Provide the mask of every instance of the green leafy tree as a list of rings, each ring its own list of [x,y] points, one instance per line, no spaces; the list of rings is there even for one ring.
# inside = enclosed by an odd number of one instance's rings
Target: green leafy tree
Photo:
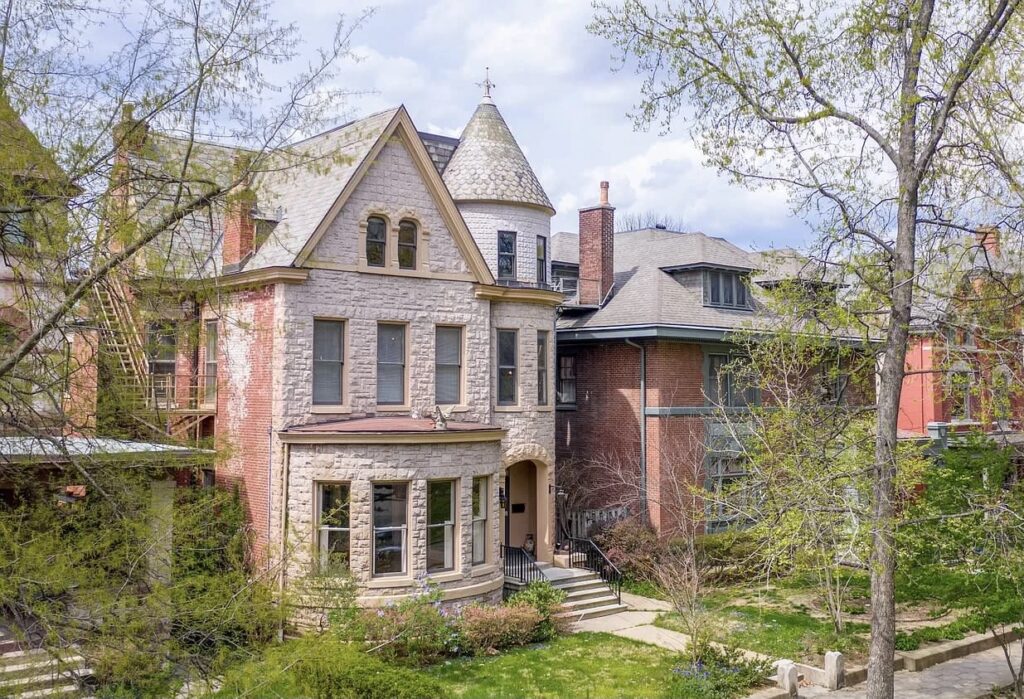
[[[811,252],[827,267],[841,270],[840,277],[872,291],[859,319],[880,331],[877,407],[868,524],[871,534],[872,618],[868,695],[877,699],[892,696],[895,619],[896,522],[898,498],[897,420],[921,261],[947,239],[983,225],[1012,221],[1020,205],[1021,153],[1015,127],[1024,117],[1019,101],[1021,55],[1019,1],[969,2],[962,0],[815,0],[811,2],[751,0],[723,3],[700,0],[625,0],[599,3],[591,29],[610,40],[643,77],[642,100],[635,119],[640,127],[657,124],[666,130],[684,120],[710,163],[744,183],[786,188],[796,209],[818,233]]]

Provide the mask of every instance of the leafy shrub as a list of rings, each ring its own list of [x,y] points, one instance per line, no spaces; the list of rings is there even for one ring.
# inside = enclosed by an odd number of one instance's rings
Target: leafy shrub
[[[635,580],[652,581],[657,564],[663,548],[654,529],[637,518],[628,518],[615,523],[596,536],[596,542],[608,557],[625,576]]]
[[[305,697],[312,699],[430,699],[449,696],[445,686],[428,674],[390,665],[381,659],[367,654],[331,634],[301,638],[269,650],[263,659],[237,667],[225,677],[219,696],[280,697],[284,696]]]
[[[767,661],[747,659],[738,650],[718,648],[709,644],[692,651],[686,661],[674,669],[664,695],[668,699],[734,699],[747,695],[751,689],[765,683],[771,671],[771,664]]]
[[[413,666],[428,665],[450,655],[456,655],[461,651],[462,641],[459,626],[459,614],[450,612],[442,606],[440,590],[423,587],[419,594],[383,608],[361,610],[346,623],[335,628],[342,638],[363,641],[365,648],[385,660]]]
[[[986,626],[983,619],[979,616],[971,614],[945,625],[932,627],[923,627],[910,632],[897,632],[895,640],[895,646],[897,650],[908,651],[919,649],[922,644],[950,640],[960,640],[973,633],[981,633],[986,631]]]
[[[537,626],[533,640],[537,642],[547,641],[559,634],[567,632],[570,621],[565,617],[559,617],[558,614],[564,611],[565,592],[552,586],[548,581],[537,581],[530,584],[511,598],[508,602],[514,606],[525,605],[534,609],[540,617],[540,622]]]
[[[728,578],[745,577],[756,569],[758,562],[758,541],[748,531],[733,529],[723,531],[698,535],[695,543],[696,553],[704,568],[718,570],[720,576]]]
[[[499,606],[473,605],[464,609],[461,616],[460,628],[466,648],[472,654],[476,655],[529,643],[535,639],[537,631],[543,620],[541,616],[532,606],[525,604]]]

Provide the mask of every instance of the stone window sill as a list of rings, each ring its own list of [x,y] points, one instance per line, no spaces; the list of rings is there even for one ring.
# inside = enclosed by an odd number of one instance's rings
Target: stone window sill
[[[451,582],[463,579],[463,573],[458,570],[453,570],[451,571],[443,571],[436,573],[428,574],[428,581],[434,583],[442,583]]]
[[[349,414],[352,412],[351,407],[344,405],[325,405],[320,404],[311,406],[310,413],[315,414]]]
[[[482,564],[478,564],[472,568],[471,575],[473,577],[478,577],[492,574],[499,571],[499,566],[492,563],[486,563]]]
[[[501,405],[494,407],[494,412],[501,413],[520,413],[524,410],[522,406],[516,405]]]
[[[553,407],[549,405],[546,405],[542,406],[538,406],[535,408],[537,412],[551,412],[553,411]]]
[[[410,587],[414,586],[416,582],[414,578],[406,576],[396,576],[394,577],[383,577],[371,579],[363,584],[363,587],[370,589],[382,589],[391,588]]]
[[[411,405],[377,405],[376,409],[378,413],[379,412],[411,412]]]

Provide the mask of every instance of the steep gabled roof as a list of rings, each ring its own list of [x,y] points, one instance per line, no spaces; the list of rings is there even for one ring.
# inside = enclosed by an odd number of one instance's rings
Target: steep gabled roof
[[[482,201],[524,204],[542,209],[553,215],[554,209],[549,199],[502,116],[491,99],[484,97],[461,134],[459,144],[444,171],[444,181],[455,201]]]

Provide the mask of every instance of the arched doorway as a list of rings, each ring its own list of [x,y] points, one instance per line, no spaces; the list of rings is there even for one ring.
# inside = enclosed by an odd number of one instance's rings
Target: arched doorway
[[[506,501],[504,528],[504,540],[506,546],[528,549],[532,547],[535,558],[541,561],[552,561],[553,547],[551,516],[553,512],[547,466],[541,462],[530,460],[522,460],[509,465],[505,472],[504,488]]]

